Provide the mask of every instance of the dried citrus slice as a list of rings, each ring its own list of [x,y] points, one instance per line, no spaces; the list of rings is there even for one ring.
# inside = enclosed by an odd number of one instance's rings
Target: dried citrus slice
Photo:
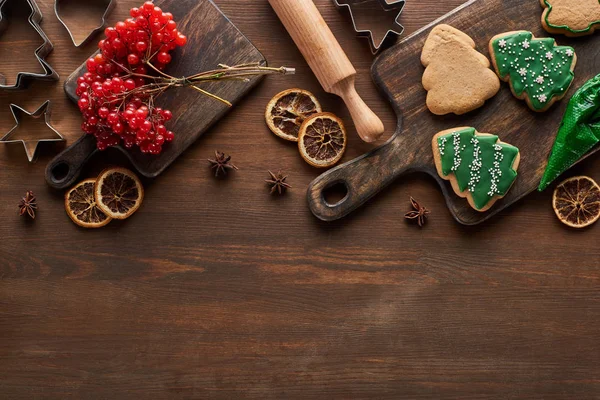
[[[65,196],[65,208],[67,213],[74,223],[85,228],[99,228],[108,224],[112,219],[98,208],[95,200],[94,193],[95,179],[88,179],[78,184],[67,192]]]
[[[553,208],[560,221],[571,227],[578,228],[586,227],[596,222],[600,217],[600,186],[591,178],[584,176],[578,176],[566,180],[557,186],[553,195]]]
[[[138,210],[142,203],[144,195],[144,190],[139,179],[134,173],[127,169],[123,168],[112,168],[104,171],[97,178],[94,191],[96,202],[99,208],[110,217],[114,219],[125,219],[129,217]]]
[[[304,160],[313,166],[320,168],[325,168],[336,164],[342,157],[346,149],[347,137],[345,128],[341,119],[330,113],[318,113],[305,120],[300,129],[299,138],[298,142],[300,153]]]
[[[284,139],[291,141],[298,141],[298,136],[300,128],[305,119],[313,115],[322,111],[321,105],[313,94],[307,91],[299,89],[290,89],[279,93],[268,103],[265,114],[266,121],[271,131],[276,135]]]

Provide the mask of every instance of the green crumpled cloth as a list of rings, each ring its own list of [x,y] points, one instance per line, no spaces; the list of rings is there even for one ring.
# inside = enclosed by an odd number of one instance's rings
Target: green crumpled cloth
[[[558,177],[600,142],[600,75],[597,76],[586,82],[571,98],[565,113],[543,177],[537,190],[543,191]]]

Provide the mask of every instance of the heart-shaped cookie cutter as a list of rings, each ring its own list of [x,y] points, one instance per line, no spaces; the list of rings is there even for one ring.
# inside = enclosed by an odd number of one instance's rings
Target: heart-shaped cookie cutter
[[[64,6],[65,0],[55,0],[54,5],[54,10],[57,18],[66,29],[75,47],[80,47],[88,43],[91,38],[96,34],[102,31],[105,27],[107,18],[114,8],[116,4],[116,0],[84,0],[87,1],[92,1],[97,2],[106,3],[106,8],[102,16],[100,24],[89,33],[81,42],[77,42],[77,41],[73,33],[65,21],[60,17],[61,11],[61,5]]]
[[[37,4],[34,0],[0,0],[0,32],[6,29],[8,23],[4,12],[6,5],[13,1],[19,6],[27,4],[31,11],[28,21],[42,39],[44,43],[36,49],[35,54],[43,69],[43,73],[18,72],[15,85],[10,85],[6,84],[6,77],[0,73],[0,89],[11,90],[23,89],[28,85],[31,80],[58,80],[59,76],[56,72],[45,59],[53,50],[53,45],[40,26],[43,16]]]

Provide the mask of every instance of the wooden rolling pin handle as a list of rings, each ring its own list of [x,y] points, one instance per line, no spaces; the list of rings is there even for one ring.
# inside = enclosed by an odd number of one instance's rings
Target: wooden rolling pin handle
[[[376,140],[383,134],[384,128],[381,121],[358,95],[354,86],[356,73],[355,69],[328,26],[312,0],[268,0],[274,10],[301,52],[325,91],[338,95],[344,100],[350,111],[359,135],[364,141],[371,142]]]
[[[340,82],[332,88],[332,92],[342,98],[349,109],[357,131],[362,140],[369,143],[377,141],[384,132],[384,125],[377,115],[372,111],[359,95],[355,88],[355,77],[352,76]]]

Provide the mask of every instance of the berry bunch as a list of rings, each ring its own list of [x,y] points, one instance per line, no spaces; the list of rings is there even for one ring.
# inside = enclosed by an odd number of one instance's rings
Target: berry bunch
[[[154,99],[168,88],[168,84],[157,84],[158,77],[167,75],[161,71],[171,62],[171,51],[186,44],[188,38],[177,30],[177,25],[171,13],[165,12],[148,0],[139,8],[133,8],[130,12],[131,18],[105,29],[105,38],[97,44],[101,52],[87,61],[87,72],[77,80],[78,105],[84,119],[82,126],[83,132],[96,136],[98,149],[102,150],[121,143],[127,148],[138,146],[143,153],[161,154],[163,143],[173,141],[174,133],[165,128],[165,123],[173,117],[171,112],[154,106]]]
[[[105,30],[105,38],[98,43],[100,52],[86,62],[87,72],[78,79],[76,93],[79,97],[78,104],[84,119],[82,126],[83,131],[96,137],[99,151],[120,144],[129,149],[138,146],[142,153],[161,154],[164,143],[174,140],[174,133],[166,128],[165,123],[172,119],[172,112],[155,106],[155,99],[168,89],[174,87],[189,87],[206,96],[219,101],[231,107],[231,103],[197,86],[210,81],[228,80],[247,81],[250,77],[273,74],[293,74],[295,70],[287,67],[274,68],[262,66],[259,62],[234,66],[221,65],[216,69],[181,78],[174,77],[164,72],[165,67],[172,61],[170,51],[186,44],[187,38],[177,30],[177,25],[171,13],[163,11],[148,0],[139,8],[131,8],[129,19]]]

